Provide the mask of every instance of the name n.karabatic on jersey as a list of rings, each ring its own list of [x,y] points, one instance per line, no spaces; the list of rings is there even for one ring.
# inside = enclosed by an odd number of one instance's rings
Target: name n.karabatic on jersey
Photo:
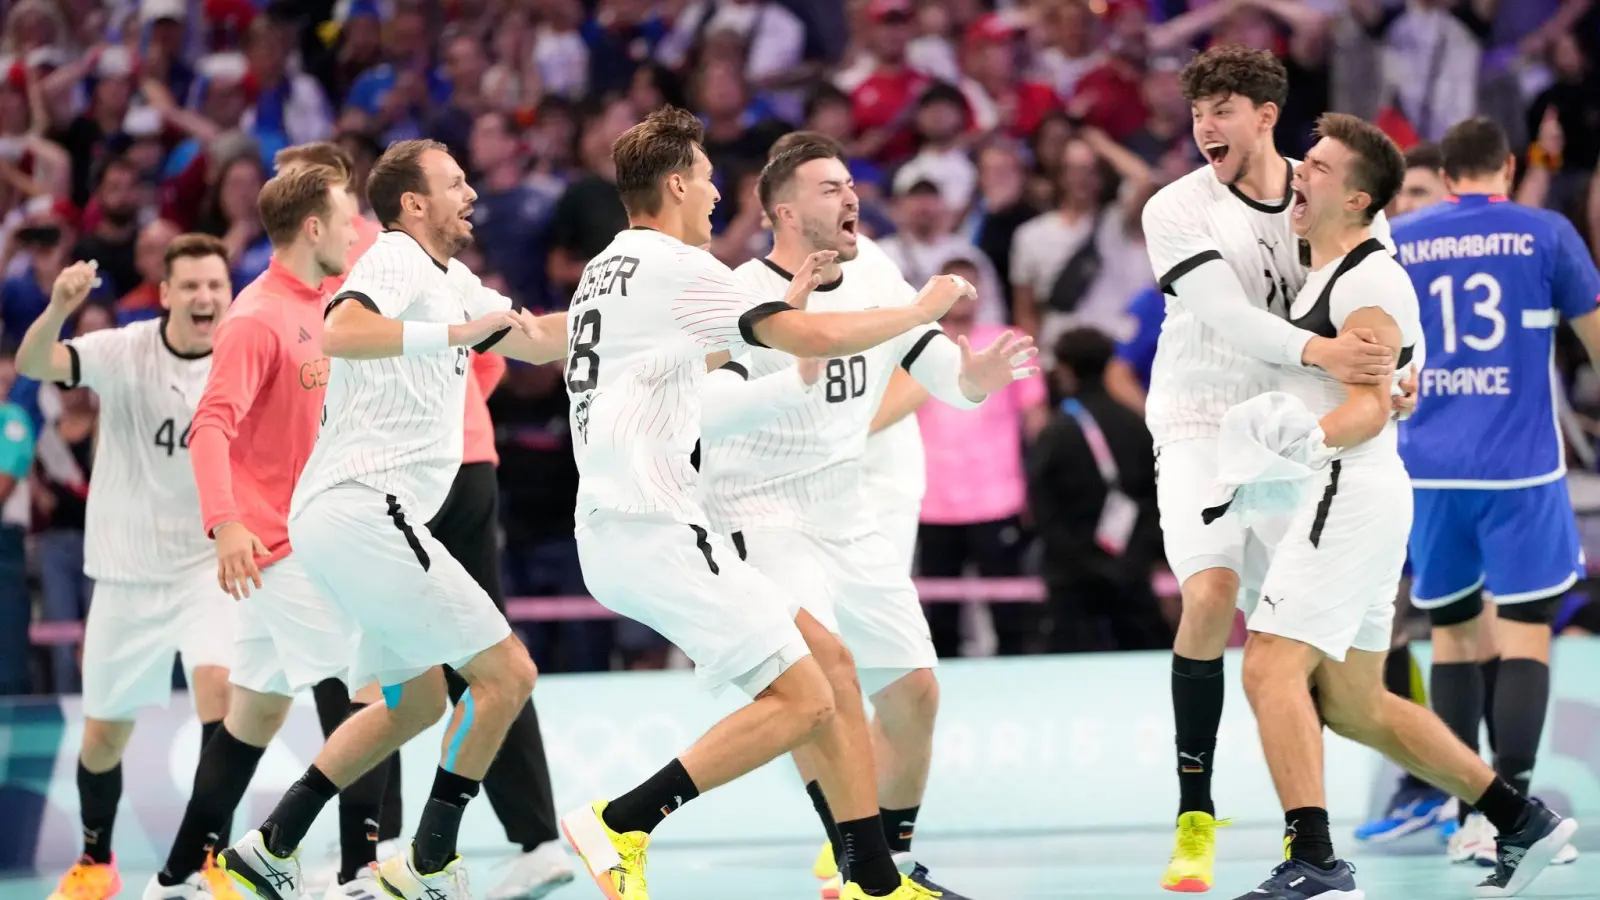
[[[1521,206],[1501,197],[1467,195],[1421,210],[1394,223],[1399,260],[1416,287],[1430,355],[1419,377],[1419,407],[1401,431],[1401,451],[1416,487],[1516,488],[1556,481],[1566,473],[1558,426],[1553,361],[1556,328],[1562,315],[1571,318],[1595,312],[1600,283],[1588,251],[1568,220],[1554,212]]]

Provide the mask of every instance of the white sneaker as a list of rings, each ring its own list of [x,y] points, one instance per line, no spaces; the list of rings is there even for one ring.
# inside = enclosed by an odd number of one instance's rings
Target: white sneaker
[[[363,870],[353,879],[342,884],[336,882],[325,891],[324,900],[383,900],[385,894],[378,880],[375,863]]]
[[[262,832],[253,829],[232,846],[223,851],[217,857],[218,864],[228,875],[244,897],[257,897],[261,900],[299,900],[304,891],[304,880],[297,851],[286,858],[277,857],[266,848]]]
[[[391,897],[401,900],[470,900],[470,891],[465,864],[459,855],[449,862],[441,872],[424,875],[418,872],[414,863],[414,845],[408,841],[402,854],[393,857],[377,866],[377,874],[384,892]]]
[[[181,883],[173,886],[162,885],[155,875],[150,878],[142,894],[142,900],[197,900],[197,898],[207,898],[211,896],[207,890],[203,876],[199,872],[192,874]]]
[[[1560,850],[1552,861],[1551,865],[1567,865],[1576,861],[1579,857],[1579,853],[1574,845],[1568,843]]]
[[[1447,855],[1450,861],[1457,864],[1476,862],[1486,853],[1489,860],[1489,865],[1493,865],[1497,853],[1496,842],[1497,832],[1492,824],[1481,813],[1473,812],[1451,837],[1447,846]]]
[[[487,900],[540,900],[558,888],[574,881],[574,872],[561,841],[548,841],[527,852],[519,854],[512,859],[506,878],[487,892]]]

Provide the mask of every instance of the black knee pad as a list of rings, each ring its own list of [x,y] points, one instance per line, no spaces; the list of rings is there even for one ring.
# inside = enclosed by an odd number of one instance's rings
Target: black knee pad
[[[1449,627],[1472,621],[1482,614],[1484,601],[1482,589],[1480,588],[1444,606],[1428,610],[1431,623],[1434,627]]]
[[[1538,625],[1551,625],[1565,595],[1564,593],[1540,599],[1521,602],[1497,607],[1498,617],[1503,620],[1525,624]]]

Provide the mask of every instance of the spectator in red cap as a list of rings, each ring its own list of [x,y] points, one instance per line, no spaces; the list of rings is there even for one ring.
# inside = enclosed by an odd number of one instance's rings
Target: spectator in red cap
[[[1059,99],[1050,86],[1021,79],[1022,59],[1021,32],[1014,21],[997,12],[979,17],[968,29],[965,41],[964,68],[967,74],[960,86],[973,113],[977,131],[984,132],[999,130],[1014,137],[1023,138],[1030,134],[1048,113],[1060,107]]]
[[[850,93],[855,125],[861,137],[855,149],[862,154],[886,162],[905,160],[914,150],[911,122],[915,102],[928,84],[928,79],[906,65],[906,50],[912,34],[914,8],[910,0],[871,0],[866,10],[870,23],[865,36],[874,65],[867,77],[856,85],[839,85]]]

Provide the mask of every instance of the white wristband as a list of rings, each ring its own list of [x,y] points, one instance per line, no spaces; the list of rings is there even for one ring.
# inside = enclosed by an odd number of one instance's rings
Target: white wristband
[[[402,355],[411,356],[438,353],[449,349],[449,325],[444,323],[405,321],[402,325]]]

